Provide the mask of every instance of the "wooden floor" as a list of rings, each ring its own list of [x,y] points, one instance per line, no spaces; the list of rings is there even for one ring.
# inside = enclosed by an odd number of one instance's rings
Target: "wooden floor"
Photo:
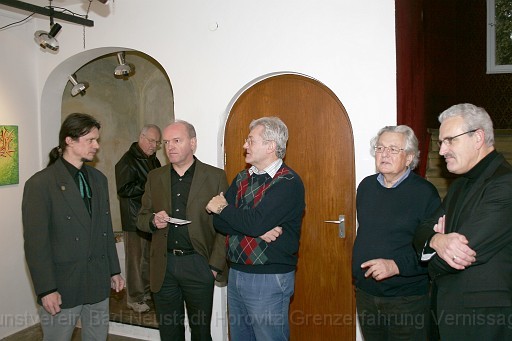
[[[147,302],[151,309],[149,312],[143,313],[136,313],[126,306],[126,293],[125,290],[119,293],[112,292],[110,299],[110,320],[114,322],[157,329],[158,326],[155,314],[154,305],[152,301]],[[37,341],[42,340],[42,332],[39,324],[2,339],[2,341]],[[106,341],[138,341],[138,339],[114,335],[109,335]],[[76,328],[73,334],[72,341],[81,341],[80,329]]]
[[[34,326],[33,326],[15,334],[2,339],[2,341],[38,341],[43,340],[42,332],[39,324]],[[122,336],[112,335],[108,335],[107,341],[142,341],[139,339],[131,338]],[[80,329],[76,328],[73,334],[71,341],[81,341]]]
[[[136,313],[126,306],[126,291],[124,290],[118,293],[112,290],[110,300],[110,320],[115,322],[145,327],[150,328],[158,329],[158,325],[155,313],[154,304],[152,300],[147,302],[151,309],[149,312],[143,313]]]

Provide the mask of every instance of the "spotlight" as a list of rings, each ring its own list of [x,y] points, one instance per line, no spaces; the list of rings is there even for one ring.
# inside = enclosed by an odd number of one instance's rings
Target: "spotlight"
[[[114,75],[117,76],[128,76],[132,71],[132,67],[125,62],[125,52],[118,52],[117,54],[119,65],[115,68]]]
[[[58,33],[62,27],[60,24],[56,23],[51,26],[50,32],[48,32],[41,30],[35,32],[34,37],[35,41],[43,48],[45,49],[47,48],[56,52],[59,48],[59,44],[55,37]]]
[[[78,83],[75,77],[72,76],[74,75],[69,75],[68,77],[71,83],[74,85],[72,89],[71,90],[71,95],[74,96],[80,94],[84,95],[85,93],[85,89],[89,87],[88,83],[84,82],[82,83]]]

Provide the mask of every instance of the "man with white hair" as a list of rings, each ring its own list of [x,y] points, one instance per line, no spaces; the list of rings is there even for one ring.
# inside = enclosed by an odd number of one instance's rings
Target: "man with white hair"
[[[206,207],[208,211],[214,213],[214,227],[228,236],[227,251],[230,268],[228,283],[228,304],[231,340],[289,340],[288,314],[290,299],[294,292],[295,273],[297,261],[302,218],[305,206],[304,187],[300,176],[283,162],[288,138],[288,128],[278,117],[264,117],[251,122],[249,135],[243,146],[246,152],[245,162],[253,166],[243,170],[236,176],[224,197],[222,193],[212,198]]]
[[[414,244],[423,261],[427,260],[433,287],[433,299],[441,340],[512,340],[512,167],[494,147],[494,137],[492,121],[485,110],[470,104],[459,104],[448,109],[439,116],[440,125],[439,136],[440,155],[444,156],[448,170],[452,173],[461,175],[450,187],[441,207],[432,218],[421,224],[416,233]]]

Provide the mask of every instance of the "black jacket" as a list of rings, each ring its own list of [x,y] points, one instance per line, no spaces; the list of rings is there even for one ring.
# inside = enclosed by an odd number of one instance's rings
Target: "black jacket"
[[[457,232],[465,236],[469,242],[468,246],[476,252],[476,261],[463,270],[452,269],[438,254],[429,260],[429,272],[437,285],[437,302],[438,318],[442,319],[441,313],[448,319],[451,312],[465,314],[469,311],[470,316],[481,316],[474,309],[482,308],[491,309],[495,312],[509,311],[512,306],[512,232],[511,224],[512,218],[512,166],[507,162],[502,154],[492,152],[471,170],[452,183],[440,209],[432,218],[422,223],[417,229],[414,244],[420,254],[424,251],[430,251],[425,246],[434,233],[432,228],[440,216],[446,214],[445,233]],[[466,182],[470,184],[469,190],[462,195],[460,193]],[[491,324],[492,320],[486,319],[482,324],[482,328]],[[441,321],[447,325],[448,321]],[[506,329],[508,325],[502,325]]]
[[[128,231],[133,232],[137,231],[137,218],[138,212],[141,206],[141,199],[143,194],[148,172],[153,169],[161,167],[160,161],[154,154],[148,157],[144,153],[139,147],[137,142],[134,142],[129,149],[123,156],[115,166],[116,186],[120,204],[121,221],[123,231]]]

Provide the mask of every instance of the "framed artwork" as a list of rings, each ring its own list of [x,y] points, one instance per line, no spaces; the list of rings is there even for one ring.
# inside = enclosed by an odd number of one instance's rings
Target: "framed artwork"
[[[19,163],[18,140],[18,126],[0,125],[0,186],[4,185],[17,184],[19,183]]]

